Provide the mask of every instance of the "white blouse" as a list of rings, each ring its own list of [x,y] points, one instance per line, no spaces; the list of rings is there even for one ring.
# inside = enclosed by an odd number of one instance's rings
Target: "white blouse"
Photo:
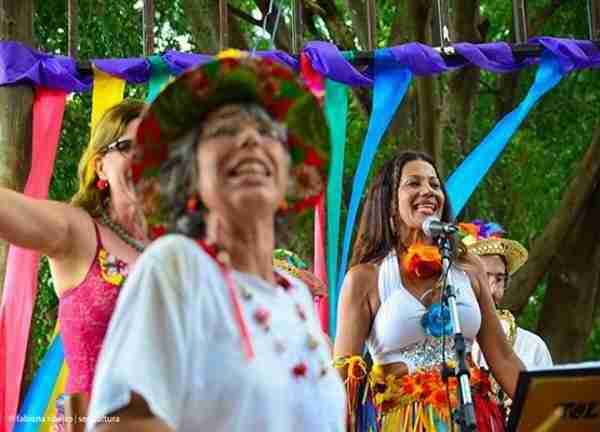
[[[263,432],[304,431],[341,432],[345,430],[345,394],[341,379],[331,365],[330,355],[312,306],[310,294],[302,282],[286,275],[292,286],[288,291],[249,274],[233,272],[243,317],[247,325],[255,357],[249,361],[244,355],[239,328],[234,317],[234,308],[223,276],[215,261],[191,239],[177,235],[170,235],[154,242],[140,258],[126,281],[114,312],[97,366],[87,424],[87,430],[104,417],[128,404],[133,390],[145,399],[151,411],[175,431],[245,432],[254,430]]]

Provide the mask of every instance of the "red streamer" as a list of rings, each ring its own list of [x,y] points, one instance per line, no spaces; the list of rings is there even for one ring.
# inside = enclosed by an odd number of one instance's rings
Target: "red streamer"
[[[5,419],[0,426],[0,432],[10,432],[14,423],[18,407],[29,332],[33,308],[37,292],[37,276],[40,254],[27,249],[11,246],[8,255],[2,302],[0,309],[0,418]],[[24,193],[29,196],[40,199],[47,199],[62,123],[66,99],[66,92],[44,88],[36,88],[33,109],[32,162]]]
[[[319,200],[315,210],[314,239],[314,274],[325,284],[327,284],[327,269],[324,244],[325,222],[325,200],[323,194]],[[324,296],[315,298],[315,306],[323,332],[327,335],[329,326],[328,324],[329,320],[328,314],[329,306],[327,297]]]

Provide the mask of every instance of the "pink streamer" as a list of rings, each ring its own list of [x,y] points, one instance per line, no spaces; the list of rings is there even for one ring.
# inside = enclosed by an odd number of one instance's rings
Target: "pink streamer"
[[[325,198],[323,194],[319,200],[315,209],[314,240],[314,274],[325,284],[327,284],[327,269],[324,244],[325,206]],[[323,332],[327,334],[329,326],[328,323],[328,297],[317,297],[315,300],[315,306],[321,325]]]
[[[0,417],[4,420],[0,426],[0,432],[10,432],[14,423],[18,407],[29,332],[33,308],[37,292],[37,276],[40,254],[36,252],[11,245],[9,249],[2,302],[0,309]],[[44,88],[36,88],[33,109],[32,162],[24,193],[29,196],[40,199],[47,198],[61,129],[66,99],[66,92]]]

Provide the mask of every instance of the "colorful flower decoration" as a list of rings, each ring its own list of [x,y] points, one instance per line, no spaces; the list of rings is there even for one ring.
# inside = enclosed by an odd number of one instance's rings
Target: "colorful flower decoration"
[[[235,50],[228,50],[219,54],[216,60],[185,72],[163,89],[144,115],[137,131],[135,156],[132,165],[133,180],[137,190],[143,201],[148,233],[152,237],[163,232],[170,209],[164,208],[158,181],[161,166],[168,158],[171,145],[184,134],[200,124],[206,115],[224,104],[237,103],[255,103],[263,107],[273,119],[285,125],[288,133],[288,145],[292,162],[292,186],[288,191],[285,208],[292,211],[301,211],[316,204],[325,188],[328,168],[329,135],[326,121],[318,100],[292,70],[268,58],[251,57],[246,53]]]
[[[441,256],[437,246],[427,245],[421,243],[417,243],[410,246],[402,259],[402,264],[404,272],[410,277],[418,279],[428,279],[440,275],[442,268]]]
[[[497,223],[475,220],[470,223],[459,223],[459,235],[463,243],[471,253],[481,256],[492,255],[502,255],[506,260],[508,273],[512,275],[527,261],[528,253],[524,246],[516,241],[504,238],[505,230]]]
[[[428,335],[436,337],[448,336],[453,333],[453,327],[451,322],[449,309],[446,305],[439,303],[432,303],[429,307],[426,313],[421,317],[421,325]]]
[[[499,224],[492,222],[485,222],[481,220],[475,220],[470,223],[459,223],[459,227],[460,229],[459,234],[464,244],[468,246],[478,241],[486,239],[492,239],[501,238],[505,231]]]

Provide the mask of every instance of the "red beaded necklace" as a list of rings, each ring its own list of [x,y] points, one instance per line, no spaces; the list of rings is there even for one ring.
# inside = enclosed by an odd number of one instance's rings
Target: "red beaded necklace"
[[[247,325],[244,319],[236,282],[232,278],[230,269],[219,257],[219,251],[215,245],[209,244],[199,239],[197,243],[204,251],[212,257],[219,266],[226,283],[228,291],[234,310],[234,315],[242,340],[242,347],[246,358],[250,360],[254,358],[255,354]],[[263,306],[258,305],[254,310],[252,315],[254,320],[263,331],[269,332],[271,323],[271,313],[269,309]],[[293,287],[289,280],[277,272],[274,272],[275,281],[285,292],[291,293]],[[292,374],[296,377],[305,377],[308,372],[308,366],[305,362],[301,361],[292,366]],[[307,331],[307,346],[310,351],[316,350],[319,345],[319,340]],[[299,303],[295,303],[295,307],[297,316],[303,324],[307,322],[307,316],[303,306]],[[249,302],[253,300],[254,294],[246,287],[242,285],[239,288],[243,300]],[[277,353],[283,353],[286,348],[284,343],[276,339],[274,348]],[[321,364],[320,376],[324,376],[327,372],[327,364]]]

